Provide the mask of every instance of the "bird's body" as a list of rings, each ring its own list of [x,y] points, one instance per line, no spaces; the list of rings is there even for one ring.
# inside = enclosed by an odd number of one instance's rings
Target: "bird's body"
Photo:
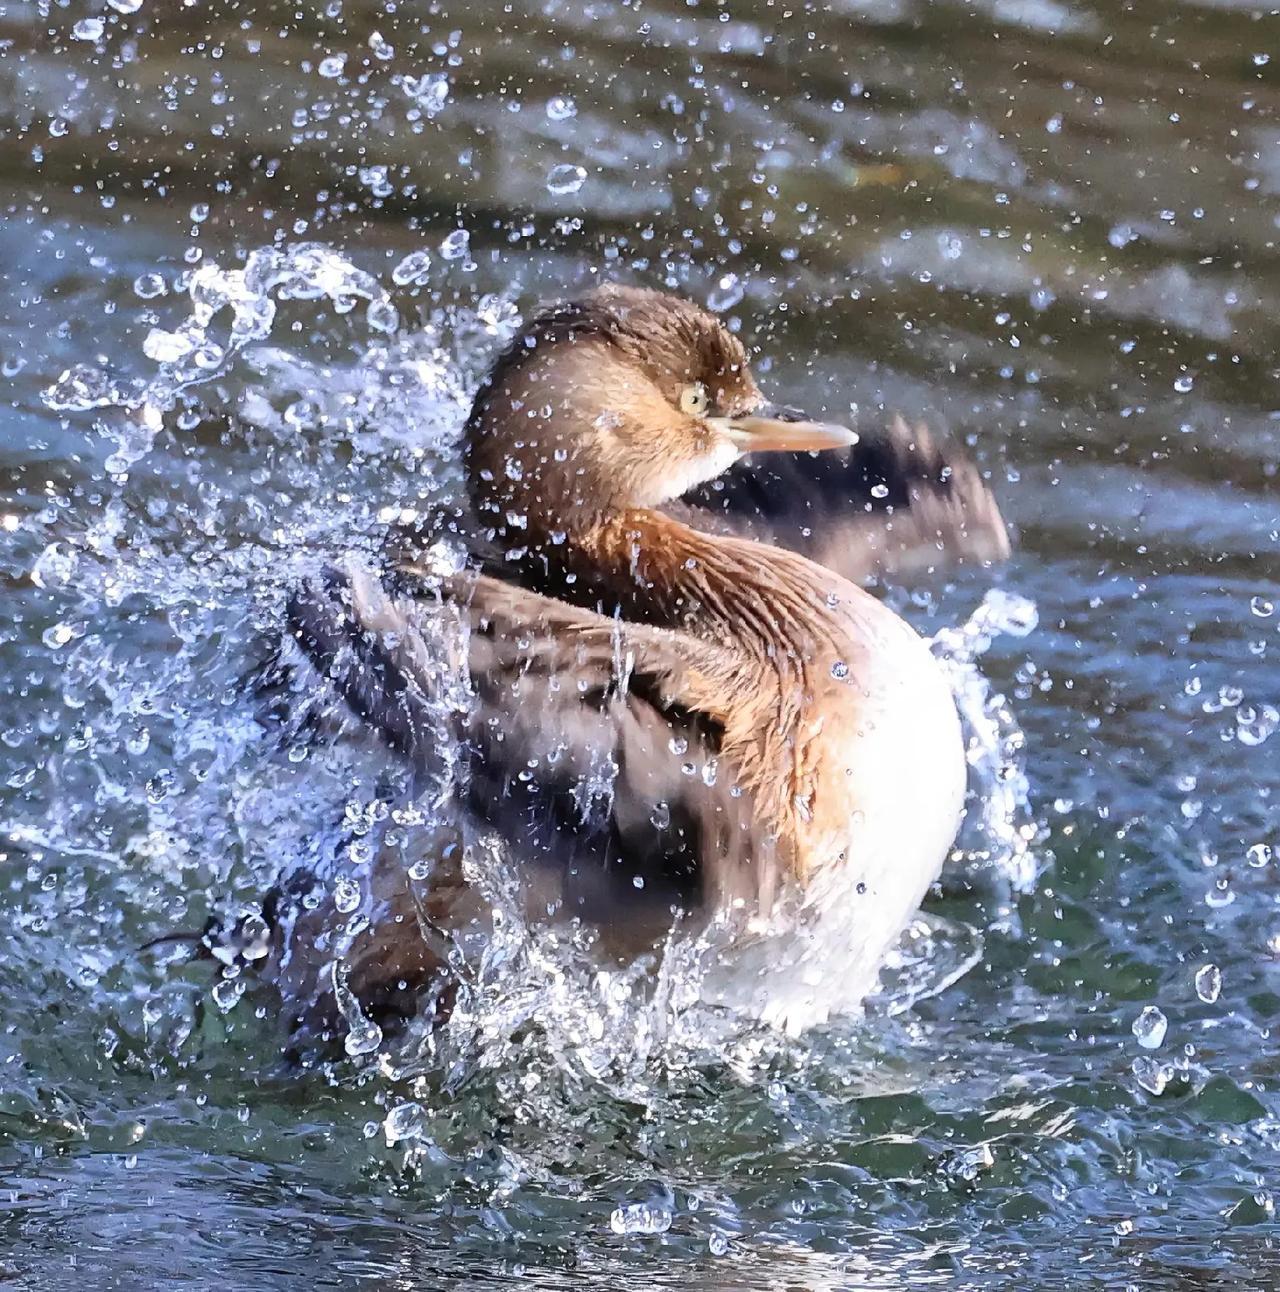
[[[947,683],[925,644],[901,618],[833,567],[861,575],[890,562],[893,543],[857,544],[855,557],[824,563],[742,532],[716,510],[709,484],[747,452],[848,447],[851,434],[764,407],[737,339],[697,307],[654,293],[613,289],[536,319],[499,362],[477,398],[466,434],[469,568],[443,578],[408,542],[382,577],[349,567],[294,600],[290,628],[307,656],[363,723],[413,765],[428,770],[439,757],[438,665],[425,626],[441,614],[459,619],[473,698],[453,730],[467,758],[436,840],[442,860],[416,885],[398,864],[366,876],[374,913],[357,938],[342,940],[323,900],[301,915],[278,911],[270,963],[300,1021],[313,1016],[339,957],[346,983],[365,1002],[445,977],[448,954],[431,939],[457,937],[486,918],[459,863],[470,833],[499,838],[523,886],[530,919],[579,920],[598,930],[603,952],[629,956],[679,923],[721,922],[728,931],[715,993],[793,1030],[867,995],[885,956],[939,872],[960,821],[966,777],[959,723]],[[976,487],[975,551],[1001,556],[1005,533],[985,491]],[[898,446],[933,464],[932,442],[901,427]],[[773,515],[755,531],[778,534],[787,520]],[[925,496],[944,497],[952,463]],[[903,505],[903,528],[924,522]]]

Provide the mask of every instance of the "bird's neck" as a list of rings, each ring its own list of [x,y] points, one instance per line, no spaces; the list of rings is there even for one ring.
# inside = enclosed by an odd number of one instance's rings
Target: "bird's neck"
[[[704,533],[657,511],[633,509],[585,518],[530,548],[521,561],[540,591],[608,615],[678,629],[720,644],[734,643],[756,654],[782,660],[809,653],[817,643],[829,638],[833,623],[821,588],[814,580],[815,567],[798,555],[748,540]]]

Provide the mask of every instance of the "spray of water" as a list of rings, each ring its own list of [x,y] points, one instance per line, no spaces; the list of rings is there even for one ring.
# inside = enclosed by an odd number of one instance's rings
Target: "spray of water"
[[[346,983],[342,951],[371,919],[370,858],[390,848],[414,878],[448,797],[446,784],[411,787],[388,756],[344,734],[342,710],[315,679],[284,697],[287,722],[273,725],[239,684],[262,641],[276,633],[289,587],[328,561],[372,559],[386,522],[403,519],[450,482],[453,443],[469,402],[469,372],[518,322],[509,303],[488,297],[472,311],[435,312],[407,331],[384,285],[331,249],[311,244],[252,252],[241,269],[206,264],[187,277],[188,316],[147,336],[148,377],[78,366],[45,393],[49,406],[68,414],[91,413],[112,447],[104,466],[113,484],[93,516],[54,510],[30,519],[31,579],[57,611],[45,634],[68,722],[41,737],[52,753],[5,832],[25,849],[79,860],[64,893],[105,881],[112,906],[129,905],[168,926],[197,923],[212,902],[247,912],[281,874],[309,875],[305,903],[337,914],[331,990],[347,1023],[347,1053],[403,1079],[433,1070],[453,1084],[497,1073],[515,1100],[543,1083],[592,1084],[641,1103],[654,1097],[657,1075],[713,1063],[746,1074],[782,1042],[709,1003],[703,986],[718,957],[717,931],[672,934],[658,954],[624,967],[599,967],[585,930],[529,926],[499,846],[483,839],[467,851],[467,873],[492,915],[482,944],[452,948],[461,985],[446,1028],[412,1030],[392,1048],[360,1010]],[[956,863],[991,874],[1012,893],[1028,890],[1036,876],[1019,729],[1003,697],[993,693],[975,663],[997,635],[1031,632],[1035,608],[1013,595],[992,592],[965,625],[939,633],[933,647],[949,673],[967,733],[974,806]],[[264,461],[250,492],[224,493],[213,458],[165,500],[130,483],[166,436],[194,436],[212,420]],[[979,934],[921,916],[888,968],[886,1001],[891,1012],[949,984],[982,953]],[[143,1031],[161,1032],[156,983],[137,970],[136,930],[112,923],[105,905],[83,973],[110,996],[142,997]],[[362,324],[339,360],[273,342],[286,308]],[[443,745],[449,711],[467,702],[462,642],[438,625]],[[227,962],[211,998],[219,1011],[243,1008],[244,970]],[[418,281],[417,269],[391,274],[396,285]],[[72,783],[95,786],[87,792],[51,793]]]

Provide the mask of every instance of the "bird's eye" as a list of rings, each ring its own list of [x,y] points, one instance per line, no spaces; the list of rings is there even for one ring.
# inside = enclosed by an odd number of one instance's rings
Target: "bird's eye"
[[[709,406],[709,401],[706,389],[701,383],[694,383],[684,388],[680,397],[680,406],[682,411],[688,415],[699,416],[705,414]]]

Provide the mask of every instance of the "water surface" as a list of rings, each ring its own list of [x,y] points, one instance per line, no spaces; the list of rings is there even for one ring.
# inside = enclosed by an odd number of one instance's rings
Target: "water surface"
[[[1274,1287],[1280,926],[1272,848],[1280,848],[1280,522],[1276,388],[1280,115],[1273,12],[1236,3],[779,3],[186,5],[156,0],[0,3],[0,364],[7,391],[0,423],[0,894],[0,1271],[23,1287],[257,1286],[847,1288]],[[605,279],[667,285],[708,302],[744,331],[773,394],[837,415],[920,417],[972,446],[1019,535],[1011,566],[891,594],[931,634],[966,622],[991,588],[1035,604],[1035,631],[996,635],[980,663],[1006,741],[1025,740],[1004,807],[965,835],[974,855],[1029,841],[1018,894],[970,855],[929,908],[944,927],[983,935],[981,963],[936,997],[789,1044],[751,1033],[716,1044],[642,1034],[628,993],[513,945],[542,1022],[464,1036],[427,1077],[353,1060],[303,1075],[279,1067],[266,1005],[138,951],[158,931],[198,926],[217,902],[249,905],[284,858],[375,800],[375,767],[356,752],[291,759],[272,750],[237,687],[293,580],[339,552],[374,550],[385,521],[451,482],[450,441],[489,355],[533,302]]]

